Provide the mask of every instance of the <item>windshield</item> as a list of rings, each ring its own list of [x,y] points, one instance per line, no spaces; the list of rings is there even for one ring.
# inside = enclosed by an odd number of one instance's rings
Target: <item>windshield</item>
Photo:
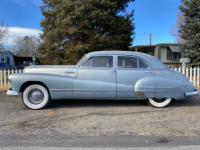
[[[76,66],[79,66],[82,61],[84,60],[87,55],[86,54],[77,62]]]

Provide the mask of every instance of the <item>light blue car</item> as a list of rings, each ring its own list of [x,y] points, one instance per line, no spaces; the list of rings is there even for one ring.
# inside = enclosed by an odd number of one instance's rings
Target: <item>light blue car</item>
[[[23,102],[28,108],[35,109],[40,109],[46,106],[50,100],[71,99],[85,99],[128,100],[147,100],[152,106],[160,108],[165,107],[173,100],[183,100],[190,96],[198,95],[198,91],[188,80],[185,76],[166,67],[156,58],[150,55],[142,53],[126,51],[100,51],[86,54],[76,65],[70,66],[33,66],[25,68],[24,73],[11,75],[8,77],[12,87],[7,92],[8,95],[16,96],[21,94]]]

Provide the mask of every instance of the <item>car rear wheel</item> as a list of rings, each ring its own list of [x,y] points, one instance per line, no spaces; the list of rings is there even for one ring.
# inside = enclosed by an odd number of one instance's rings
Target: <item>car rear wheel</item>
[[[36,85],[31,85],[25,88],[25,90],[23,92],[22,98],[23,102],[28,108],[33,109],[35,110],[44,108],[49,102],[50,100],[48,91],[45,87],[41,85],[35,84]]]
[[[167,106],[171,103],[172,99],[170,98],[164,98],[158,99],[152,98],[148,98],[149,103],[154,107],[159,108],[163,108]]]

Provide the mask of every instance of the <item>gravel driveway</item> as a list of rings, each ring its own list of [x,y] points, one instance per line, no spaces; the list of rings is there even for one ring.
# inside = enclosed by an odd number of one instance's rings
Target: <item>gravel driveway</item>
[[[177,136],[181,137],[185,136],[190,137],[195,137],[200,136],[200,96],[186,101],[174,102],[170,107],[163,109],[152,108],[142,101],[67,101],[53,101],[48,108],[41,110],[31,110],[24,107],[20,98],[7,97],[5,94],[0,94],[0,135],[17,135],[21,136],[38,135],[61,135],[96,136],[102,136],[106,135],[111,136],[127,135],[142,136]]]

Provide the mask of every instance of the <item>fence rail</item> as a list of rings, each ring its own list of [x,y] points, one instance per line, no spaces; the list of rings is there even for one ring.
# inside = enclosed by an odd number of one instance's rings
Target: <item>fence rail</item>
[[[199,89],[200,89],[200,67],[189,67],[183,68],[179,67],[181,68],[170,68],[181,73],[185,75],[190,81],[191,83],[192,81],[193,85]],[[24,71],[20,69],[16,69],[18,70],[0,70],[0,91],[6,91],[10,86],[8,80],[8,76],[12,74],[18,73],[22,73]]]

